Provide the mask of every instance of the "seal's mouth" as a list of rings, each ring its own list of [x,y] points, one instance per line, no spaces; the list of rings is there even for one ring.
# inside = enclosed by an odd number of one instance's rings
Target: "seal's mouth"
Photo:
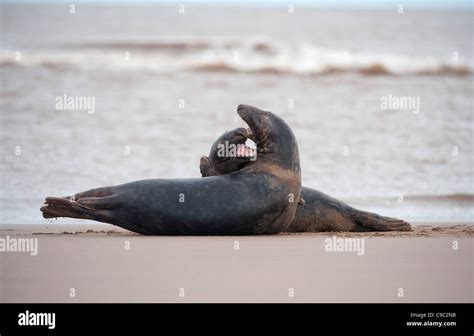
[[[234,138],[232,142],[237,144],[236,157],[247,158],[252,158],[256,156],[256,145],[253,139],[253,132],[250,127],[246,128],[240,128],[237,130],[237,134]]]
[[[248,158],[252,158],[256,157],[256,149],[255,144],[251,139],[247,139],[247,140],[244,144],[240,144],[237,148],[236,153],[236,157]]]
[[[225,138],[217,145],[216,152],[220,162],[239,159],[242,160],[247,161],[248,159],[253,160],[255,159],[257,154],[256,145],[252,138],[253,133],[250,128],[245,128],[241,127],[227,133],[228,136]]]

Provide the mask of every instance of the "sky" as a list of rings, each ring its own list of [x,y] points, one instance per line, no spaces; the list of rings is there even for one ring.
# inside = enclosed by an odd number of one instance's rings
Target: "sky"
[[[298,0],[275,0],[259,1],[251,0],[229,1],[177,0],[173,1],[159,0],[141,0],[137,1],[125,0],[51,0],[44,1],[38,0],[0,0],[1,3],[21,3],[28,4],[32,3],[37,4],[43,3],[44,4],[56,3],[69,4],[82,4],[86,3],[97,4],[167,4],[203,4],[210,5],[214,4],[239,5],[239,4],[246,5],[258,4],[261,5],[283,5],[292,4],[304,6],[347,8],[395,8],[402,3],[405,7],[409,7],[423,9],[444,9],[448,8],[457,9],[473,9],[474,0],[377,0]]]

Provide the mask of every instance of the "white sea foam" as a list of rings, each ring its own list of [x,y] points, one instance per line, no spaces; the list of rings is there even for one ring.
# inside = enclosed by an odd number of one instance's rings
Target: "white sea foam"
[[[473,65],[432,57],[415,57],[393,54],[352,52],[353,51],[332,49],[307,43],[293,44],[272,41],[268,39],[255,37],[255,39],[246,40],[230,39],[226,40],[212,39],[181,38],[154,40],[100,42],[96,41],[67,46],[59,50],[25,52],[19,60],[15,60],[15,52],[11,50],[4,51],[0,57],[0,66],[41,66],[60,70],[65,68],[94,69],[127,69],[165,72],[174,71],[200,71],[313,75],[346,73],[351,72],[366,75],[465,75],[473,72]]]

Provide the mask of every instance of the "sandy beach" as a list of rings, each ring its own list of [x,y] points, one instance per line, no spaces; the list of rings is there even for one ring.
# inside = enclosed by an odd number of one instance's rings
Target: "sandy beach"
[[[468,225],[416,225],[414,232],[340,233],[282,234],[273,236],[215,237],[152,237],[142,236],[108,225],[87,224],[83,225],[2,225],[0,238],[37,238],[38,249],[35,257],[27,252],[0,252],[1,281],[0,302],[7,302],[413,302],[473,302],[472,278],[473,228]],[[359,255],[354,251],[327,251],[327,241],[334,238],[357,238],[363,240],[364,252]]]

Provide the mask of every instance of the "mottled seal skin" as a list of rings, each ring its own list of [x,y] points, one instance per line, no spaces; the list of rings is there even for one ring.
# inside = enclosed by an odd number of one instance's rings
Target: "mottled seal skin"
[[[67,217],[88,219],[112,224],[141,234],[154,235],[247,235],[276,234],[287,228],[295,214],[297,203],[291,201],[291,195],[298,199],[301,188],[300,166],[297,142],[292,131],[285,122],[274,114],[246,105],[239,105],[238,113],[251,129],[255,141],[260,147],[259,160],[249,163],[238,171],[226,175],[189,179],[153,179],[134,182],[116,186],[94,189],[68,197],[47,197],[42,210],[44,218]]]
[[[399,219],[381,216],[377,214],[359,210],[352,207],[319,191],[306,187],[302,187],[301,192],[301,198],[294,219],[286,230],[288,232],[310,232],[335,231],[411,231],[411,227],[409,223]],[[238,144],[243,144],[246,140],[241,137],[246,133],[241,129],[236,129],[225,133],[215,141],[211,149],[208,157],[201,157],[200,168],[202,176],[223,175],[237,171],[249,163],[249,158],[241,158],[235,161],[224,160],[216,155],[217,145],[226,142]]]

